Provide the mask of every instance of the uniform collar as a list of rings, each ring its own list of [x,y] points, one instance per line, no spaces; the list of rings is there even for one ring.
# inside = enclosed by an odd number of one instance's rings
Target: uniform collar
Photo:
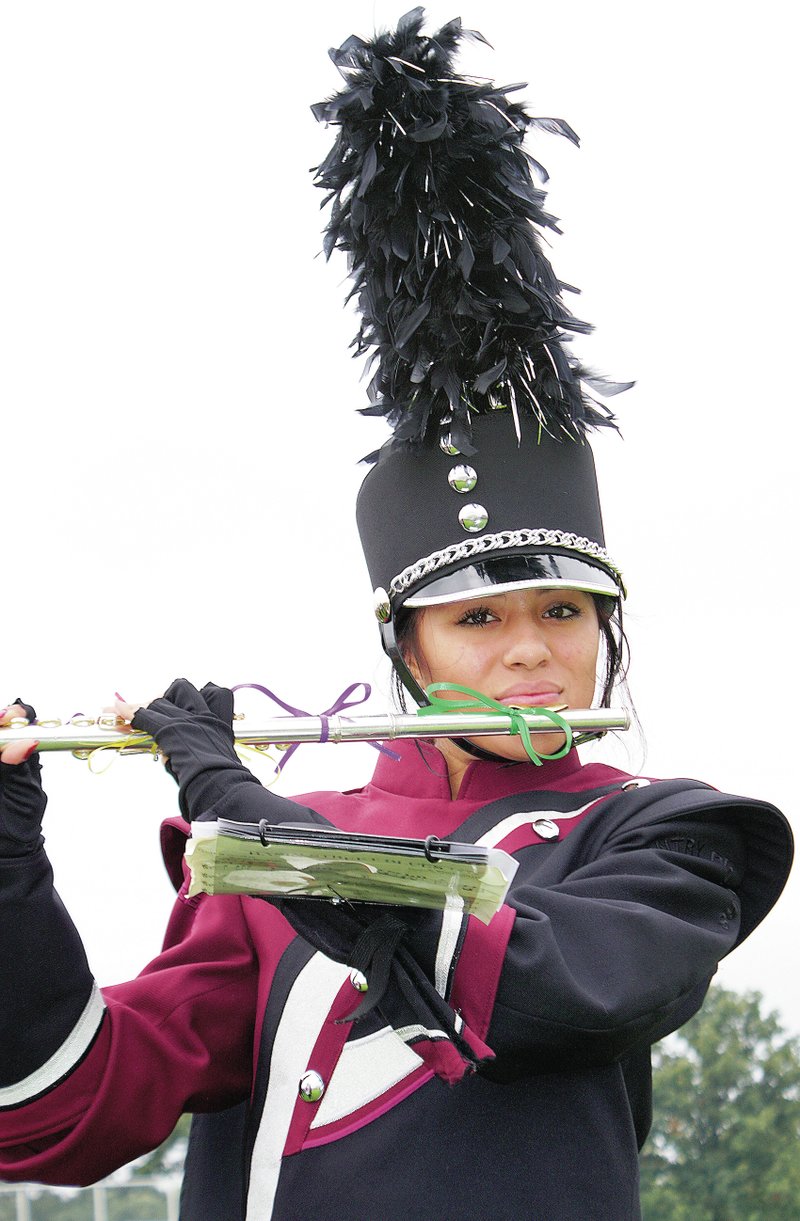
[[[581,765],[577,750],[573,748],[564,758],[542,763],[541,767],[529,762],[522,763],[476,759],[470,761],[465,772],[457,801],[482,802],[559,785],[568,777],[580,770]],[[370,787],[405,797],[451,800],[449,781],[445,760],[431,743],[402,740],[392,742],[390,749],[401,757],[399,761],[381,753]]]

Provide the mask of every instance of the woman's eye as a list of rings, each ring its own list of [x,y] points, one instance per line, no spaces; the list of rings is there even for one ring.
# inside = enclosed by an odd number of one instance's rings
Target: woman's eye
[[[544,612],[544,616],[552,619],[563,620],[575,617],[582,613],[578,607],[568,603],[558,603],[549,608]]]
[[[458,625],[467,625],[483,627],[496,618],[488,608],[482,607],[475,607],[467,611],[459,618]]]

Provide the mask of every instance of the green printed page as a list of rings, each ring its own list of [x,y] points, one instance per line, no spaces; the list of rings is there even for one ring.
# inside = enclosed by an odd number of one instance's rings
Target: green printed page
[[[189,897],[202,893],[211,895],[226,894],[300,896],[437,909],[458,908],[488,924],[503,902],[518,864],[500,849],[477,849],[485,858],[478,863],[459,860],[428,860],[422,844],[415,853],[359,849],[358,836],[343,837],[353,846],[297,845],[287,842],[261,844],[256,827],[254,838],[230,835],[211,823],[193,823],[191,839],[187,842],[186,857],[191,873]]]

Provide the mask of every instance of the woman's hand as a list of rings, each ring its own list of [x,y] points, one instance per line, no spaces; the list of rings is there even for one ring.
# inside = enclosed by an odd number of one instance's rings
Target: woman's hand
[[[26,761],[35,750],[38,743],[33,735],[30,740],[20,740],[0,747],[0,761],[7,765],[16,765]],[[7,727],[16,719],[24,718],[30,721],[35,717],[33,709],[17,702],[5,708],[0,709],[0,727]]]
[[[0,856],[22,856],[32,852],[42,844],[41,824],[47,800],[41,785],[41,768],[36,748],[38,744],[35,738],[12,743],[0,749]],[[31,722],[35,720],[35,711],[19,701],[2,710],[0,726],[7,726],[16,718],[24,717]]]
[[[136,713],[143,705],[139,703],[130,703],[123,700],[121,696],[117,692],[114,706],[108,711],[113,711],[129,725]]]
[[[153,701],[145,708],[120,702],[116,705],[119,714],[126,717],[131,709],[131,728],[151,735],[167,759],[167,769],[179,785],[181,810],[189,820],[199,820],[230,785],[246,781],[258,783],[236,755],[232,725],[234,703],[232,691],[207,683],[200,691],[185,679],[176,679],[162,697]]]

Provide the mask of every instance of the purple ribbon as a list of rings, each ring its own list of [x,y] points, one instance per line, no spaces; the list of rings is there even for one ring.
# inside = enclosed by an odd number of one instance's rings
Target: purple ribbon
[[[290,705],[265,686],[257,683],[240,683],[231,688],[233,692],[243,689],[252,689],[264,694],[293,717],[319,716],[321,723],[320,742],[327,742],[329,738],[329,717],[366,702],[371,697],[371,684],[364,682],[356,682],[347,687],[336,699],[331,706],[321,713],[314,714]],[[275,773],[279,774],[302,743],[296,742],[290,745],[281,761],[275,769]],[[381,742],[369,742],[368,744],[396,761],[400,761],[400,756]],[[364,694],[356,698],[350,698],[359,688],[363,689]]]

